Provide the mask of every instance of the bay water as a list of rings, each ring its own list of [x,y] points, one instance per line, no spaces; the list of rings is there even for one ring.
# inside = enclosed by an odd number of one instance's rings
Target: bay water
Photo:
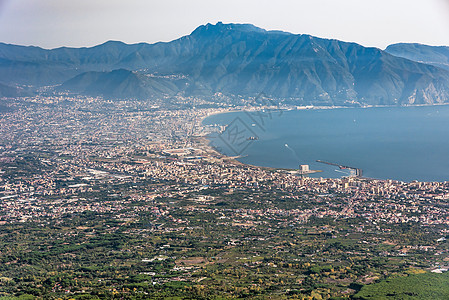
[[[349,175],[349,170],[317,162],[319,160],[362,169],[364,177],[408,181],[449,181],[449,106],[424,106],[418,107],[337,108],[333,109],[315,109],[283,111],[279,110],[252,112],[237,112],[213,115],[203,121],[204,125],[221,127],[221,132],[209,135],[211,145],[224,154],[237,157],[242,163],[268,167],[297,169],[300,164],[309,164],[311,169],[323,171],[311,176],[316,177],[336,178]]]

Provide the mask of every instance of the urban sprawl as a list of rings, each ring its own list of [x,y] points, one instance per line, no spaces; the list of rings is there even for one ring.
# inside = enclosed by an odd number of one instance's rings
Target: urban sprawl
[[[449,182],[406,182],[350,176],[337,179],[298,176],[294,171],[245,165],[216,151],[209,143],[207,134],[226,132],[223,126],[201,124],[206,116],[232,110],[228,107],[215,108],[182,108],[188,99],[178,98],[179,107],[167,107],[161,102],[146,104],[134,100],[108,101],[99,98],[54,96],[2,100],[0,118],[0,232],[14,231],[15,226],[68,227],[49,239],[65,241],[68,236],[85,236],[76,245],[82,245],[100,234],[106,235],[119,232],[153,241],[157,235],[162,243],[148,242],[127,250],[143,252],[131,259],[138,265],[135,272],[147,276],[148,289],[126,289],[112,277],[102,279],[109,283],[104,289],[112,293],[160,293],[163,286],[175,282],[190,282],[191,286],[182,288],[198,295],[202,293],[220,293],[239,296],[263,294],[302,295],[316,299],[353,294],[359,290],[352,283],[367,284],[394,274],[414,270],[445,272],[449,259],[446,237],[449,233]],[[64,284],[57,280],[46,286],[44,277],[37,285],[56,295],[89,292],[103,284]],[[15,250],[3,239],[0,257],[4,266],[0,273],[0,288],[11,280],[19,282],[7,274],[8,266],[21,263],[20,258],[10,258]],[[88,221],[71,226],[64,225],[75,217],[93,213],[104,226],[100,229]],[[235,286],[229,280],[236,277],[246,275],[249,281]],[[74,263],[64,262],[64,267],[54,266],[55,275],[70,268]],[[273,278],[266,279],[256,270],[264,265]],[[194,236],[197,243],[208,243],[196,247],[182,243]],[[381,260],[382,272],[376,270],[370,259]],[[364,272],[350,272],[358,265],[368,266]],[[335,249],[331,248],[332,240],[338,240],[341,245]],[[230,267],[229,272],[219,268],[218,264]],[[76,251],[58,254],[77,256]],[[26,287],[22,287],[4,295],[11,295]],[[397,228],[413,228],[411,233]],[[157,264],[170,264],[161,269]],[[247,107],[234,108],[240,110],[251,109]],[[313,285],[310,280],[324,285]],[[323,265],[333,265],[329,270]],[[352,242],[345,246],[345,239]],[[83,282],[81,274],[77,280]]]

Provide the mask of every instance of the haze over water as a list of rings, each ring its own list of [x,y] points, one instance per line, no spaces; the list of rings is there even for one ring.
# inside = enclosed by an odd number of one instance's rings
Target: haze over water
[[[242,112],[214,115],[204,120],[203,124],[231,124],[224,133],[210,136],[211,143],[223,153],[230,156],[241,155],[239,161],[252,165],[283,168],[298,168],[298,164],[309,164],[312,169],[324,171],[314,176],[333,178],[347,175],[349,171],[316,162],[317,159],[363,169],[363,176],[372,178],[408,181],[416,180],[423,181],[449,181],[449,106],[428,106],[419,107],[354,108],[321,110],[304,110],[265,112],[259,116]],[[239,133],[239,137],[228,135],[231,130]],[[247,140],[251,136],[257,136],[259,140]]]

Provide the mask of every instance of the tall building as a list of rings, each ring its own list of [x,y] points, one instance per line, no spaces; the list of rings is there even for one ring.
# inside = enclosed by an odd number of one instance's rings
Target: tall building
[[[300,165],[299,168],[300,171],[303,172],[309,172],[309,165]]]

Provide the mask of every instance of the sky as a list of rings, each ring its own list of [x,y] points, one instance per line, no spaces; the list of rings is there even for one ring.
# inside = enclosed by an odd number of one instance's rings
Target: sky
[[[331,38],[384,49],[389,44],[401,42],[414,42],[432,45],[449,45],[449,0],[278,0],[274,1],[262,0],[229,0],[223,1],[205,0],[16,0],[0,0],[0,42],[24,45],[34,45],[49,49],[63,46],[74,47],[89,47],[111,40],[118,40],[127,43],[170,41],[189,34],[199,25],[221,21],[225,23],[250,23],[268,30],[281,30],[299,34],[309,34],[324,38]]]

